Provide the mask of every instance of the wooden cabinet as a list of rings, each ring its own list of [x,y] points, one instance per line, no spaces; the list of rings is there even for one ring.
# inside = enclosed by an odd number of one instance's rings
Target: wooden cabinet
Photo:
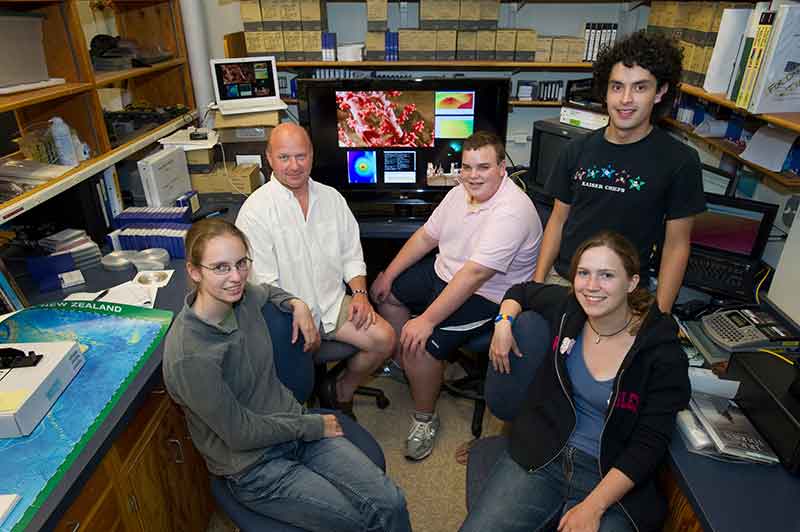
[[[195,532],[206,530],[213,508],[205,463],[192,444],[180,409],[163,393],[151,393],[134,418],[114,443],[77,498],[55,527],[58,532],[90,531],[151,532]]]
[[[667,501],[668,509],[662,532],[705,532],[697,517],[690,503],[680,488],[675,479],[673,474],[668,467],[662,466],[658,473],[658,486]]]
[[[122,38],[136,41],[139,45],[171,55],[172,59],[147,67],[112,71],[94,72],[88,46],[93,34],[84,32],[80,15],[90,8],[88,0],[0,0],[0,10],[43,15],[43,39],[48,72],[51,78],[64,78],[66,83],[45,88],[0,96],[0,112],[13,112],[19,131],[24,133],[42,125],[55,116],[60,116],[74,129],[91,150],[90,158],[62,176],[0,204],[0,221],[5,222],[59,193],[96,174],[139,149],[182,126],[196,116],[195,105],[180,11],[179,0],[114,0],[110,24]],[[152,124],[123,134],[108,127],[100,97],[101,90],[109,87],[126,88],[134,102],[145,102],[151,106],[169,107],[183,114],[157,127]],[[22,159],[23,153],[19,152],[8,157]]]

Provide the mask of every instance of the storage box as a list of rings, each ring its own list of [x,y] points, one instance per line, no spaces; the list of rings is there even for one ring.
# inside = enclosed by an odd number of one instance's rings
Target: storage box
[[[538,37],[537,39],[537,31],[530,29],[521,29],[516,32],[515,54],[514,59],[517,61],[533,61],[537,60],[536,55]]]
[[[498,25],[500,2],[499,0],[481,0],[480,3],[479,29],[496,29]]]
[[[282,22],[282,6],[280,0],[260,0],[261,10],[261,15],[262,29],[265,31],[275,31],[283,29]]]
[[[303,46],[303,36],[301,30],[283,30],[284,55],[287,61],[302,61],[305,57]]]
[[[10,86],[45,81],[49,79],[46,59],[44,51],[42,25],[43,17],[33,14],[9,14],[5,11],[0,17],[0,42],[3,52],[0,56],[0,87]]]
[[[264,51],[266,55],[273,56],[278,60],[283,60],[285,56],[284,49],[283,36],[282,31],[261,31]]]
[[[16,368],[5,373],[0,381],[0,396],[3,400],[4,407],[0,414],[0,438],[11,438],[29,435],[47,413],[86,362],[77,342],[70,341],[26,343],[5,343],[3,347],[23,350],[26,354],[30,351],[43,355],[38,364],[32,367]]]
[[[384,32],[388,30],[388,7],[387,0],[367,0],[367,32]]]
[[[584,53],[585,49],[585,39],[576,37],[571,40],[569,44],[568,51],[568,62],[583,62]]]
[[[383,61],[386,57],[385,52],[385,46],[386,34],[382,31],[368,31],[365,38],[366,56],[367,60]]]
[[[496,60],[501,61],[514,61],[516,42],[516,30],[496,30],[496,44],[495,48],[496,52]]]
[[[535,56],[535,60],[538,62],[551,62],[551,58],[553,38],[551,37],[547,37],[537,36],[537,40]]]
[[[210,172],[215,161],[216,148],[210,148],[206,149],[185,151],[188,168],[190,173],[197,172]]]
[[[480,0],[460,0],[459,13],[459,30],[478,30],[480,23]]]
[[[322,54],[321,31],[310,31],[302,30],[302,38],[304,59],[308,61],[318,60],[322,60]]]
[[[221,136],[223,129],[232,128],[272,127],[279,125],[279,113],[275,111],[248,113],[233,115],[224,115],[218,111],[214,111],[214,127]]]
[[[431,32],[420,30],[399,30],[399,52],[401,60],[431,60],[435,59],[436,47],[436,40],[431,38]]]
[[[475,60],[477,55],[477,31],[465,31],[459,30],[457,36],[457,48],[456,55],[458,60]]]
[[[227,164],[227,174],[225,166],[220,163],[216,165],[214,169],[211,173],[201,174],[191,174],[192,188],[200,193],[219,193],[224,192],[249,194],[256,190],[260,185],[259,167],[256,165],[235,165],[231,163]]]
[[[429,30],[433,29],[454,30],[458,29],[459,19],[460,4],[459,0],[420,0],[420,28]]]
[[[457,30],[436,30],[436,60],[456,60],[457,35]]]
[[[263,30],[259,0],[240,0],[240,15],[245,32],[254,32]]]
[[[227,128],[218,130],[219,138],[219,143],[225,144],[251,142],[259,142],[266,143],[273,128],[269,127],[253,126],[255,127],[249,127]]]
[[[283,30],[302,30],[301,13],[300,0],[280,0],[281,4],[281,22]]]
[[[300,9],[302,30],[307,31],[316,30],[321,31],[327,28],[326,12],[325,7],[321,0],[301,0]]]
[[[245,46],[248,56],[259,56],[264,55],[264,45],[262,31],[247,31],[244,33],[245,41]]]
[[[495,48],[496,50],[496,31],[492,30],[479,30],[477,33],[477,60],[494,60],[496,55]]]

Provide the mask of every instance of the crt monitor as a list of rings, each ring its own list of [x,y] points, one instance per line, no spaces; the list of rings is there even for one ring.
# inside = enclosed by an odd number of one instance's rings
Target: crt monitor
[[[706,211],[696,216],[691,235],[691,246],[722,253],[732,257],[739,257],[756,260],[760,258],[764,251],[777,211],[778,205],[706,192]]]
[[[377,198],[397,195],[422,199],[438,197],[456,183],[459,175],[463,141],[476,130],[488,130],[497,134],[505,141],[509,92],[509,79],[483,79],[449,78],[445,79],[335,79],[299,79],[297,85],[300,124],[308,129],[314,146],[314,164],[312,175],[315,179],[338,189],[350,200],[372,201]]]
[[[572,140],[593,132],[589,130],[561,123],[557,117],[534,122],[532,140],[532,147],[530,159],[529,184],[533,190],[542,190],[554,169],[557,160],[564,146]]]

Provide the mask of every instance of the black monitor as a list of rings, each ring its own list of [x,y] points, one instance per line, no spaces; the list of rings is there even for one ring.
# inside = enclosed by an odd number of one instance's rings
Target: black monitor
[[[488,130],[497,134],[505,142],[510,84],[509,79],[483,79],[450,78],[445,79],[352,79],[299,79],[297,85],[300,124],[308,129],[314,146],[314,163],[312,174],[316,180],[337,188],[350,201],[374,201],[378,198],[438,199],[456,183],[460,168],[463,140],[476,130]]]
[[[551,118],[537,121],[533,123],[532,146],[530,159],[529,186],[535,191],[541,191],[552,173],[559,155],[566,144],[574,139],[588,134],[593,131],[561,123],[558,118]]]
[[[754,260],[760,259],[764,251],[777,211],[778,205],[740,198],[705,192],[707,210],[695,217],[691,237],[691,245],[698,248]]]

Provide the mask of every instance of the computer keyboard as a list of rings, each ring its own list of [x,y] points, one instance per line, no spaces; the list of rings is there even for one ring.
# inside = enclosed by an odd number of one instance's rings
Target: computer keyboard
[[[755,261],[733,256],[725,256],[692,248],[684,278],[684,284],[718,295],[725,296],[747,301],[753,300],[755,287],[755,277],[758,265]]]
[[[366,219],[358,220],[361,238],[372,238],[407,239],[418,229],[423,225],[425,220],[421,219],[384,218],[380,219]]]

